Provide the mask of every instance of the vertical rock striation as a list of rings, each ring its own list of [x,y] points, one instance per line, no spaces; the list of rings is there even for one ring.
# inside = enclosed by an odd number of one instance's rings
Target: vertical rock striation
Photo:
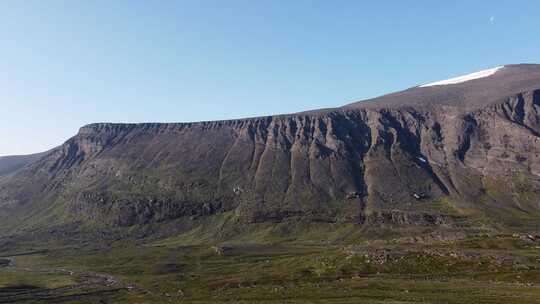
[[[167,124],[92,124],[81,128],[78,134],[42,158],[0,182],[0,215],[8,219],[11,215],[40,216],[39,210],[55,208],[62,211],[61,221],[93,222],[105,225],[126,226],[166,221],[182,217],[197,218],[228,212],[242,223],[277,222],[296,217],[312,221],[351,222],[359,224],[446,225],[455,220],[455,210],[513,209],[535,215],[540,209],[540,68],[534,65],[505,66],[491,77],[451,85],[419,87],[339,108],[286,115],[225,121]]]

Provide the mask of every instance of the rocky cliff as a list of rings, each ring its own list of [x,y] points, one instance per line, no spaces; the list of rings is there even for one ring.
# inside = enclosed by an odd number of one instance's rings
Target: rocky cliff
[[[29,221],[38,227],[69,222],[91,223],[101,226],[131,226],[228,214],[238,224],[273,223],[294,219],[330,223],[353,223],[358,226],[377,225],[457,226],[474,224],[473,219],[492,216],[506,225],[517,225],[540,220],[540,65],[509,65],[490,76],[454,84],[419,87],[338,108],[287,115],[224,121],[166,124],[155,123],[135,124],[94,124],[82,127],[76,136],[10,177],[0,181],[0,213],[5,229],[13,229]]]

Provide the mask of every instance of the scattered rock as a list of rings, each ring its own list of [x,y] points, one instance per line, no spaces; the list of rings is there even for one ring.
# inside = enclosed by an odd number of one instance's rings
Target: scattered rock
[[[361,196],[361,194],[357,192],[351,192],[346,195],[346,199],[350,200],[353,199],[360,198]]]
[[[236,195],[240,195],[243,191],[241,187],[237,186],[238,187],[234,187],[233,190],[234,194]]]
[[[215,252],[215,253],[219,255],[223,255],[225,254],[233,248],[223,245],[218,245],[216,246],[212,246],[212,248]]]

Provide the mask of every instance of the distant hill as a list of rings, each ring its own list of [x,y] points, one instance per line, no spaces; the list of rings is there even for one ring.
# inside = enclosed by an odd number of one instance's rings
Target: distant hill
[[[8,175],[35,161],[44,156],[46,152],[40,153],[28,155],[6,156],[0,157],[0,176]]]

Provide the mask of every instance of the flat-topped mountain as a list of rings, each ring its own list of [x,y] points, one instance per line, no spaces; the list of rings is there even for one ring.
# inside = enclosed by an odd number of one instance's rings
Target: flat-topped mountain
[[[247,119],[193,123],[93,124],[82,127],[79,133],[62,145],[0,180],[0,225],[5,233],[25,229],[40,229],[76,223],[85,227],[123,227],[165,224],[174,227],[175,231],[202,230],[218,235],[228,227],[279,227],[281,236],[307,232],[292,229],[300,223],[306,227],[326,227],[325,234],[337,230],[336,225],[358,230],[371,227],[451,227],[459,229],[529,228],[540,220],[540,65],[508,65],[453,79],[419,86],[399,92],[333,109]]]

